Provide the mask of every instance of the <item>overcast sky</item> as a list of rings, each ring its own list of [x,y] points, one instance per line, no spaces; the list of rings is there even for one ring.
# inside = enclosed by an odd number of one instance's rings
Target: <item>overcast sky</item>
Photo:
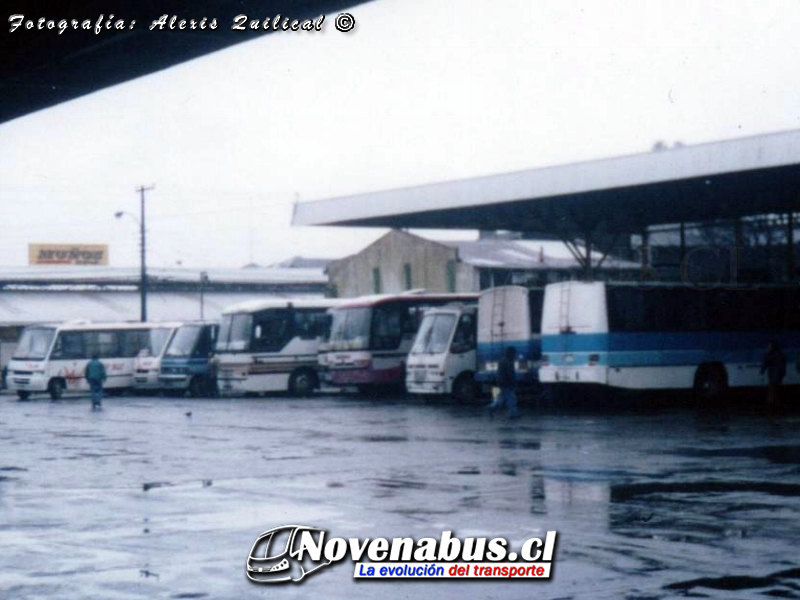
[[[350,10],[358,25],[348,34],[337,32],[331,14],[323,33],[276,33],[0,126],[0,266],[25,266],[28,243],[109,243],[111,266],[138,265],[138,229],[134,219],[114,219],[115,210],[139,213],[138,185],[156,185],[147,195],[148,263],[154,266],[237,267],[247,263],[270,264],[295,255],[338,257],[357,251],[380,235],[380,230],[289,227],[293,202],[647,151],[657,142],[690,144],[800,128],[800,4],[795,0],[750,1],[470,0],[438,1],[378,0]]]

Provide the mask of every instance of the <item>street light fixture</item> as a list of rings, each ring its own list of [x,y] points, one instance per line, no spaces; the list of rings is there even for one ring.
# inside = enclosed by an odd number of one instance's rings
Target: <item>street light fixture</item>
[[[137,190],[140,194],[140,218],[137,219],[133,214],[126,211],[117,211],[114,216],[119,219],[126,214],[130,216],[139,223],[140,229],[140,299],[141,305],[140,320],[143,322],[147,321],[147,291],[148,285],[146,263],[146,240],[145,217],[145,192],[153,189],[154,186],[147,187],[141,186]]]

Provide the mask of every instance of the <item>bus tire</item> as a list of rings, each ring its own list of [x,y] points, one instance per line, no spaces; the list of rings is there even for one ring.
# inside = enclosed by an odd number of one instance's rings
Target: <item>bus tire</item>
[[[48,385],[48,391],[50,396],[52,400],[59,400],[63,395],[65,389],[64,380],[56,378],[51,380]]]
[[[307,397],[312,395],[314,391],[318,386],[318,382],[316,374],[312,371],[308,369],[303,369],[293,372],[289,381],[289,390],[290,394],[296,397]]]
[[[30,391],[20,390],[17,393],[18,399],[21,401],[26,401],[30,399]]]
[[[473,373],[469,372],[466,372],[459,375],[454,382],[452,386],[452,397],[458,402],[471,402],[475,400],[477,396],[477,388]]]
[[[206,379],[195,375],[190,381],[188,388],[188,395],[193,398],[204,397],[210,395],[210,386]]]
[[[706,403],[715,403],[719,401],[726,395],[728,386],[727,374],[723,366],[718,364],[706,364],[700,366],[695,374],[693,392],[694,400]]]

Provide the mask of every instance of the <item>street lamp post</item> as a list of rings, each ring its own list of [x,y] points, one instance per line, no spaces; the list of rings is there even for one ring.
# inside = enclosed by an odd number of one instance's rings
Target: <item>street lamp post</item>
[[[115,218],[120,218],[125,214],[129,215],[139,222],[140,230],[140,303],[141,307],[140,312],[140,320],[143,322],[147,321],[147,301],[148,283],[146,263],[146,247],[145,192],[154,189],[154,186],[145,187],[141,185],[137,190],[140,194],[140,218],[138,219],[133,215],[124,211],[119,211],[115,213]]]
[[[140,254],[141,258],[140,263],[140,285],[141,321],[146,323],[147,319],[147,289],[148,285],[146,267],[146,240],[145,217],[145,192],[147,188],[141,186],[137,189],[140,193],[140,237],[141,243]]]

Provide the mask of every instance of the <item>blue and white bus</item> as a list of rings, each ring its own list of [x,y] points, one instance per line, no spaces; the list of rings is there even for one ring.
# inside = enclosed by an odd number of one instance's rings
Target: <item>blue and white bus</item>
[[[168,392],[178,392],[195,397],[211,396],[216,394],[216,378],[211,359],[219,327],[218,323],[200,322],[188,322],[181,325],[175,333],[166,349],[161,362],[159,377],[160,388]]]
[[[540,327],[544,290],[540,288],[528,288],[520,286],[502,286],[488,289],[481,293],[478,303],[478,341],[477,352],[478,370],[476,374],[476,381],[484,385],[491,385],[496,382],[498,363],[505,353],[506,347],[514,347],[516,351],[516,360],[515,369],[518,382],[522,385],[534,385],[538,382],[537,369],[541,351]]]
[[[723,397],[727,389],[767,385],[766,376],[761,374],[762,358],[770,341],[777,340],[788,358],[786,384],[800,384],[798,359],[800,355],[800,287],[722,288],[704,289],[676,284],[653,285],[572,281],[553,284],[546,287],[542,320],[542,364],[539,371],[540,381],[550,384],[560,383],[574,386],[591,384],[629,390],[692,390],[698,399],[715,400]]]

